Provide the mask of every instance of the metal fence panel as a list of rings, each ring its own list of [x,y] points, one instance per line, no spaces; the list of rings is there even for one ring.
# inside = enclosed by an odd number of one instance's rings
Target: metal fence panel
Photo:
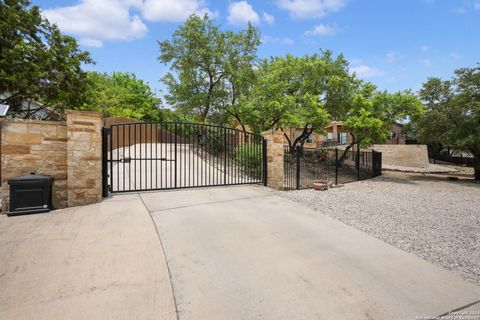
[[[350,150],[346,151],[335,148],[305,149],[297,148],[293,149],[285,145],[284,150],[284,189],[289,190],[311,188],[313,187],[314,180],[319,180],[330,181],[334,184],[343,184],[356,181],[368,179],[381,175],[382,164],[381,163],[381,152],[371,151]]]
[[[105,157],[108,164],[107,172],[109,181],[108,188],[110,192],[120,192],[228,185],[266,183],[266,144],[262,136],[230,128],[212,125],[192,123],[168,123],[164,122],[140,123],[132,123],[112,124],[107,131],[109,136],[105,139],[104,146],[107,151]]]

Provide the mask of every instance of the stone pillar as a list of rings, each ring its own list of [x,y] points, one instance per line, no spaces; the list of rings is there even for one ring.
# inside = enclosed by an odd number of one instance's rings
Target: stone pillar
[[[284,190],[284,136],[283,132],[278,131],[272,134],[273,133],[269,131],[261,134],[267,141],[267,186],[279,190]]]
[[[68,203],[69,207],[89,204],[101,201],[102,197],[102,141],[101,137],[102,117],[100,113],[67,110],[67,163],[68,172],[67,177]]]

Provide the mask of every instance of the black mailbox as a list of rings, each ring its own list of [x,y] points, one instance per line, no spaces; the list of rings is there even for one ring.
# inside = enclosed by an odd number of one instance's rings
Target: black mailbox
[[[15,178],[7,180],[10,187],[10,209],[8,215],[15,215],[47,212],[52,209],[52,187],[53,177],[49,176],[37,175],[33,173],[29,175]]]

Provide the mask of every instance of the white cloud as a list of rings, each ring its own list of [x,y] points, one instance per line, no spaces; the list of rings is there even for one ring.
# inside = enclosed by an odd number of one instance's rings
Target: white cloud
[[[301,19],[314,18],[321,18],[332,12],[338,11],[344,7],[347,0],[277,0],[276,3],[279,8],[289,11],[291,15],[295,18]]]
[[[79,41],[79,44],[90,47],[94,47],[99,48],[97,47],[102,47],[103,44],[102,41],[98,40],[85,38],[81,38]]]
[[[476,10],[480,10],[480,1],[475,1],[473,4],[474,9]]]
[[[355,74],[360,78],[369,78],[382,76],[385,73],[379,69],[375,68],[365,65],[361,65],[350,68],[350,72]]]
[[[266,35],[261,38],[261,40],[262,44],[266,44],[270,43],[274,44],[291,45],[295,43],[296,42],[292,39],[288,37],[274,37]]]
[[[148,29],[138,15],[130,15],[128,5],[119,1],[109,0],[82,0],[76,5],[45,10],[44,9],[43,14],[51,22],[57,24],[63,32],[79,37],[81,43],[91,46],[97,47],[101,46],[103,41],[108,40],[119,41],[117,40],[126,41],[141,38],[147,33]]]
[[[97,47],[102,46],[104,41],[127,41],[143,38],[148,31],[147,27],[139,16],[130,12],[134,10],[140,12],[144,19],[152,21],[181,22],[194,13],[201,15],[207,13],[214,17],[217,13],[212,13],[205,5],[205,0],[81,0],[74,5],[43,10],[42,14],[52,22],[56,23],[63,32],[78,37],[81,44],[86,46]]]
[[[430,47],[426,45],[424,45],[420,47],[420,49],[422,52],[426,52],[430,50]]]
[[[213,17],[217,16],[217,13],[209,10],[206,6],[204,0],[140,0],[141,4],[140,6],[143,15],[147,20],[154,21],[181,22],[187,19],[192,14],[197,14],[202,16],[206,13]],[[136,0],[130,0],[131,3]]]
[[[432,64],[431,60],[427,59],[421,59],[419,60],[422,65],[427,68],[431,67],[432,65]]]
[[[310,36],[331,36],[336,34],[338,30],[336,26],[335,25],[331,25],[319,24],[321,25],[317,25],[311,30],[305,31],[305,35]]]
[[[274,16],[265,12],[263,12],[262,16],[262,20],[268,24],[270,24],[270,25],[274,23],[275,21],[275,20]]]
[[[385,61],[388,63],[394,63],[398,61],[399,60],[403,59],[403,54],[393,51],[389,51],[385,56]]]
[[[229,13],[227,19],[229,24],[241,26],[245,25],[249,22],[253,24],[258,24],[260,20],[259,16],[248,2],[244,1],[240,1],[238,2],[234,2],[229,5],[228,10]]]
[[[452,52],[451,54],[450,52],[450,57],[454,60],[459,60],[463,57],[458,53],[456,52]]]

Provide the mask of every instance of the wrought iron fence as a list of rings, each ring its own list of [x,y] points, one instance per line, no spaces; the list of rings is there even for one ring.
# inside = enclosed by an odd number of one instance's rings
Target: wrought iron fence
[[[353,150],[346,151],[335,148],[307,149],[298,148],[294,149],[287,146],[284,149],[284,189],[289,190],[310,188],[313,187],[314,180],[320,180],[331,181],[335,184],[341,184],[368,179],[381,175],[382,166],[381,161],[381,152]]]
[[[266,142],[262,136],[229,128],[207,124],[187,123],[149,122],[141,123],[115,123],[108,128],[104,128],[103,137],[103,164],[104,193],[152,190],[229,185],[266,183]]]
[[[463,166],[472,167],[474,166],[474,159],[473,157],[463,156],[464,155],[457,156],[453,156],[447,153],[438,153],[432,152],[430,155],[430,159],[434,164],[438,161],[442,162],[446,162],[452,164]]]

